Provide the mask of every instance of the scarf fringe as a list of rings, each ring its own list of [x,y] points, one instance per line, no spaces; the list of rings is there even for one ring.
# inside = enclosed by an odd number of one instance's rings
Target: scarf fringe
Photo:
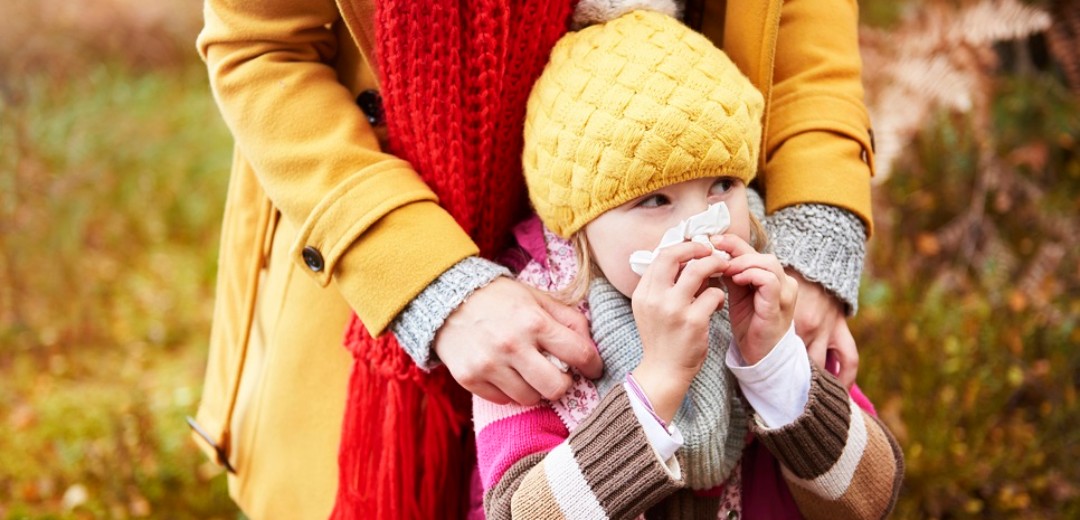
[[[468,497],[467,488],[455,493],[447,493],[448,488],[467,483],[472,463],[472,434],[469,425],[469,396],[453,380],[443,367],[426,374],[413,364],[391,335],[373,340],[354,315],[347,330],[345,345],[355,355],[347,399],[339,457],[339,484],[335,507],[330,519],[347,520],[374,518],[426,519],[447,516],[447,512],[464,511]]]

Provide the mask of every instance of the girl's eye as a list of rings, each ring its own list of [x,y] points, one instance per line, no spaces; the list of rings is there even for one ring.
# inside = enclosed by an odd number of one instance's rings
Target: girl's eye
[[[668,197],[662,194],[655,194],[644,197],[637,206],[646,208],[659,207],[670,203]]]
[[[726,193],[735,187],[736,180],[729,178],[718,178],[710,188],[710,194],[716,195]]]

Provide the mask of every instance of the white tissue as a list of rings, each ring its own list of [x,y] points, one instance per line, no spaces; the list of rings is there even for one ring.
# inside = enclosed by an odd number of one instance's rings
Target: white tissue
[[[552,354],[543,351],[545,358],[555,366],[559,370],[564,373],[567,373],[569,370],[569,365],[558,358]]]
[[[692,216],[666,231],[657,247],[651,251],[641,250],[633,252],[629,259],[632,270],[639,275],[643,275],[646,269],[653,261],[661,249],[690,240],[707,246],[717,254],[730,258],[727,252],[716,250],[709,239],[709,236],[724,233],[730,225],[730,214],[724,202],[720,202],[710,206],[706,211]]]

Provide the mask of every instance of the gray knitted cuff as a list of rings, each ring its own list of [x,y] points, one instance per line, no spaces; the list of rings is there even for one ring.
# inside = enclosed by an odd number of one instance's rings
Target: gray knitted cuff
[[[501,276],[512,276],[508,269],[494,262],[473,256],[465,258],[446,271],[423,290],[390,324],[391,331],[395,334],[399,343],[420,368],[429,370],[440,363],[433,353],[432,345],[435,335],[446,319],[469,295]]]
[[[809,281],[819,283],[847,305],[847,314],[852,317],[857,311],[860,280],[866,251],[865,238],[865,228],[861,220],[851,212],[833,206],[817,204],[803,204],[782,209],[767,217],[765,223],[773,252],[784,266],[793,268]]]

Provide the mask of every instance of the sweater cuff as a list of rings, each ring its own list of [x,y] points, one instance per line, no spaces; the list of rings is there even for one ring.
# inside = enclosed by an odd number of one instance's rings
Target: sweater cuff
[[[468,296],[501,276],[511,276],[510,271],[499,264],[474,256],[470,256],[458,262],[436,279],[413,300],[406,307],[389,326],[401,346],[420,368],[429,370],[440,364],[433,353],[432,344],[436,334],[447,318]]]
[[[811,365],[812,372],[809,398],[804,412],[796,421],[778,429],[768,429],[755,418],[751,425],[752,431],[774,455],[779,462],[799,478],[812,479],[831,469],[843,453],[848,440],[849,425],[854,418],[846,389],[836,378]]]
[[[783,208],[768,217],[765,223],[773,251],[785,267],[791,267],[802,275],[806,280],[820,284],[847,306],[847,315],[852,316],[857,312],[859,286],[866,250],[866,230],[862,222],[855,214],[837,207],[819,204],[804,204]]]
[[[616,385],[579,428],[572,433],[568,442],[582,473],[590,484],[597,500],[609,518],[628,518],[645,511],[681,487],[680,482],[673,479],[650,444],[632,409],[623,385]]]

